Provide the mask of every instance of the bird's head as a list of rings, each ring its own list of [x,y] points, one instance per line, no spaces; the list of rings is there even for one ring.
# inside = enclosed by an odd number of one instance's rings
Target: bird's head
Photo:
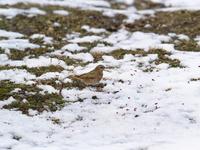
[[[102,65],[98,65],[95,69],[95,70],[99,70],[103,71],[105,68],[106,67]]]

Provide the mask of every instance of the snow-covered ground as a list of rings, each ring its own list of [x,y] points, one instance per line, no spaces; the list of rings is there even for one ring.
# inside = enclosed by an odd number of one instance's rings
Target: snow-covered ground
[[[13,49],[25,52],[27,48],[32,49],[39,48],[40,44],[32,43],[30,39],[42,38],[45,44],[52,44],[54,39],[41,33],[34,34],[29,38],[19,32],[13,32],[0,29],[0,37],[5,38],[0,40],[0,47],[4,49],[4,53],[0,54],[0,66],[10,66],[19,68],[11,68],[7,70],[0,70],[0,81],[9,80],[16,83],[20,83],[32,85],[36,80],[57,78],[61,81],[66,82],[71,81],[67,77],[72,74],[81,74],[90,71],[99,64],[107,66],[102,80],[106,85],[100,92],[93,87],[87,87],[83,89],[73,88],[64,88],[61,93],[65,101],[71,100],[73,103],[67,103],[62,109],[55,112],[43,112],[39,114],[34,110],[29,110],[29,116],[24,114],[19,111],[4,109],[4,105],[11,103],[16,100],[11,96],[6,100],[0,100],[0,150],[4,150],[8,149],[17,150],[88,150],[175,150],[179,149],[184,150],[199,150],[200,146],[199,142],[200,136],[200,84],[199,80],[200,76],[200,52],[194,52],[180,51],[174,48],[174,43],[170,43],[172,36],[176,36],[180,39],[187,39],[188,37],[184,35],[147,33],[139,31],[135,32],[130,32],[123,26],[117,31],[110,32],[105,29],[92,27],[84,25],[80,28],[90,34],[83,36],[76,33],[66,35],[62,40],[67,40],[67,44],[62,47],[37,58],[26,57],[21,60],[11,60],[8,56]],[[129,5],[123,10],[112,9],[109,1],[102,0],[5,0],[0,0],[1,5],[13,5],[21,2],[33,4],[34,3],[42,5],[57,5],[70,7],[79,9],[100,11],[106,16],[112,16],[116,14],[124,14],[129,19],[124,21],[132,22],[136,19],[144,17],[143,14],[155,12],[155,10],[139,11],[134,7],[133,0],[116,0],[115,2],[123,3]],[[115,59],[110,53],[116,50],[120,50],[133,51],[140,48],[146,52],[153,48],[163,49],[172,54],[166,57],[180,60],[182,67],[172,68],[169,64],[165,63],[158,64],[154,63],[158,58],[158,54],[148,54],[144,56],[127,54],[121,59]],[[13,8],[0,8],[0,15],[10,19],[22,14],[29,16],[46,15],[47,12],[38,8],[22,9],[9,6]],[[189,8],[193,7],[200,11],[200,0],[153,0],[151,1],[162,3],[175,9]],[[48,66],[60,66],[65,69],[60,72],[50,72],[37,76],[20,67],[34,68]],[[51,58],[52,54],[62,57],[66,57],[86,63],[85,67],[79,66],[67,65],[64,61],[58,58]],[[58,90],[51,86],[42,84],[37,86],[44,91],[42,93],[59,93]],[[86,46],[78,45],[81,43],[94,43],[100,42],[88,52]],[[70,12],[63,10],[55,10],[54,13],[65,17],[69,16]],[[95,62],[92,53],[103,53],[102,59]],[[153,72],[144,72],[148,68],[153,68]],[[199,42],[199,35],[194,39]],[[74,102],[80,99],[84,100],[80,102]],[[55,123],[54,120],[59,120],[59,123]],[[106,41],[110,45],[105,45]]]

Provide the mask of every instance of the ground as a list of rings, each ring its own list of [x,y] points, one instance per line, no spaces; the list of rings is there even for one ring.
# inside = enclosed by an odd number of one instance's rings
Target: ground
[[[200,127],[200,60],[200,0],[174,0],[75,0],[2,0],[0,4],[0,142],[0,149],[5,150],[47,150],[78,150],[82,149],[99,150],[178,150],[199,149]],[[99,88],[92,86],[86,86],[81,83],[72,81],[69,76],[74,74],[78,75],[90,71],[100,64],[106,67],[103,78],[101,82],[103,86]]]

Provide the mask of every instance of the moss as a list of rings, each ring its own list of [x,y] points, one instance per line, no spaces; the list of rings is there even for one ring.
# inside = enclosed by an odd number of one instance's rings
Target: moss
[[[65,69],[60,66],[57,66],[51,65],[49,66],[38,67],[30,68],[26,68],[28,72],[29,72],[36,75],[36,76],[40,76],[45,73],[52,72],[60,72],[64,70]]]
[[[114,9],[124,9],[128,7],[129,6],[123,3],[112,1],[109,3],[111,4],[111,8]]]
[[[31,73],[36,75],[37,76],[41,76],[43,74],[50,72],[60,72],[64,70],[64,68],[60,66],[56,66],[52,65],[48,66],[37,67],[29,68],[26,66],[18,66],[20,67],[16,66],[12,66],[7,65],[3,66],[0,66],[0,70],[4,70],[15,69],[24,69]]]
[[[187,35],[192,38],[197,37],[195,36],[200,35],[200,11],[194,11],[180,10],[182,11],[166,12],[158,12],[156,13],[152,16],[147,16],[146,18],[137,20],[133,23],[126,24],[127,29],[128,29],[131,31],[135,31],[152,32],[160,34],[166,34],[170,33],[183,34]],[[148,25],[148,27],[145,26]]]
[[[52,65],[48,66],[37,67],[29,68],[26,66],[18,66],[20,67],[16,66],[12,66],[6,65],[4,66],[0,66],[0,70],[16,69],[24,69],[31,73],[36,75],[37,76],[41,76],[43,74],[50,72],[60,72],[64,70],[64,68],[60,66],[56,66]]]
[[[67,16],[58,15],[50,13],[49,13],[45,15],[38,15],[34,17],[30,17],[22,15],[18,15],[15,17],[11,19],[7,19],[5,18],[0,21],[0,28],[5,29],[12,31],[15,31],[20,32],[26,35],[31,35],[35,33],[39,33],[44,34],[48,36],[54,37],[55,40],[59,40],[63,38],[67,33],[78,32],[79,32],[83,34],[87,34],[88,33],[81,29],[82,25],[87,25],[98,28],[104,28],[108,30],[109,31],[117,31],[125,18],[125,16],[121,15],[116,15],[114,18],[105,16],[100,12],[88,10],[84,10],[69,8],[66,9],[71,13]],[[55,22],[59,23],[61,25],[60,27],[56,27],[53,25]],[[44,6],[43,9],[50,9],[50,6]]]
[[[138,55],[146,56],[147,55],[145,51],[140,49],[136,50],[127,50],[119,49],[117,50],[116,50],[112,52],[109,54],[107,55],[110,55],[114,57],[116,59],[122,59],[124,56],[125,55],[127,54]]]
[[[134,2],[134,6],[139,10],[149,9],[153,9],[164,8],[165,6],[165,5],[161,3],[157,3],[153,2],[150,0],[135,0]]]
[[[4,100],[11,96],[12,96],[16,95],[10,92],[17,88],[21,89],[21,93],[30,92],[39,92],[40,90],[34,86],[30,85],[20,84],[16,84],[10,81],[5,80],[1,81],[0,82],[0,100]]]
[[[36,81],[39,83],[44,85],[48,85],[52,86],[56,89],[60,89],[61,85],[61,82],[57,79],[59,78],[53,78],[51,79],[42,80]]]
[[[4,35],[0,35],[0,40],[8,40],[10,38],[6,37],[2,36]]]
[[[13,84],[12,85],[10,81],[1,81],[0,84],[0,100],[3,100],[8,98],[9,96],[10,98],[10,92],[15,89],[15,86]]]
[[[9,58],[9,59],[16,60],[21,60],[26,56],[28,55],[27,52],[14,49],[11,49],[9,56],[8,54]]]
[[[168,57],[172,54],[162,49],[150,49],[148,52],[148,54],[156,54],[158,55],[158,59],[156,59],[155,63],[156,65],[160,64],[165,63],[169,64],[170,67],[184,67],[182,66],[181,66],[180,61],[177,59],[172,59]]]
[[[29,109],[35,110],[41,113],[41,112],[46,111],[54,111],[58,110],[63,107],[65,102],[60,95],[53,93],[55,94],[47,94],[43,95],[38,93],[34,94],[20,95],[17,95],[13,97],[17,100],[10,104],[6,105],[3,106],[4,109],[13,109],[18,110],[23,112],[21,113],[28,114]],[[24,101],[25,100],[27,101]]]
[[[80,81],[76,81],[70,82],[65,83],[61,81],[56,78],[52,79],[46,80],[42,80],[38,81],[39,83],[45,85],[49,85],[53,87],[58,90],[62,91],[62,89],[68,89],[77,88],[82,89],[86,87],[86,86],[81,83]]]
[[[113,45],[105,41],[94,41],[96,42],[88,43],[90,42],[79,43],[79,45],[83,47],[87,47],[87,50],[84,52],[89,52],[91,49],[95,47],[99,44],[106,46],[113,46]]]
[[[102,60],[103,53],[95,52],[91,53],[92,57],[93,55],[94,61],[94,62],[98,62],[98,61]]]
[[[6,109],[13,109],[21,111],[26,114],[28,114],[28,110],[30,109],[35,110],[39,112],[43,112],[44,110],[49,111],[55,111],[63,107],[65,102],[60,95],[56,94],[57,93],[50,94],[46,94],[44,95],[40,93],[41,89],[38,88],[37,85],[30,85],[20,84],[16,84],[10,81],[1,81],[0,84],[0,100],[5,100],[11,96],[17,100],[12,102],[12,103],[4,105],[3,108]],[[16,92],[12,92],[15,88],[20,89]]]
[[[35,44],[42,45],[44,44],[44,38],[36,38],[32,39],[31,37],[30,42]]]
[[[4,49],[0,48],[0,54],[3,54],[4,53]]]
[[[22,51],[15,49],[11,49],[9,56],[10,59],[15,60],[22,60],[24,57],[29,56],[31,58],[36,58],[47,53],[52,52],[52,49],[51,49],[47,47],[39,47],[41,48],[36,48],[34,49],[28,48],[23,51]]]
[[[6,109],[13,109],[21,111],[26,114],[28,114],[28,111],[29,109],[36,110],[39,112],[43,112],[44,110],[49,111],[55,111],[63,107],[65,102],[60,95],[53,93],[55,94],[44,94],[46,95],[40,94],[41,89],[39,89],[36,85],[32,85],[16,84],[12,82],[8,81],[1,81],[0,84],[0,100],[5,100],[9,97],[11,96],[15,98],[16,100],[9,104],[4,105],[3,108]],[[16,92],[11,92],[18,87],[20,90]]]
[[[15,69],[17,67],[13,66],[5,65],[6,66],[0,65],[0,70],[4,70]]]
[[[154,61],[150,63],[156,62],[154,63],[157,65],[158,65],[162,63],[166,63],[169,64],[170,67],[182,67],[179,60],[177,59],[171,59],[169,56],[172,54],[168,52],[163,49],[150,49],[149,51],[145,51],[141,49],[135,50],[128,50],[118,49],[120,50],[116,50],[106,55],[110,55],[112,56],[116,59],[123,59],[125,54],[139,55],[140,57],[142,56],[146,56],[150,54],[157,54],[158,56],[158,58]],[[147,70],[149,70],[148,67]],[[149,69],[152,70],[152,68]],[[141,66],[143,66],[142,64]]]
[[[73,59],[69,57],[63,56],[52,56],[55,57],[63,61],[68,65],[79,66],[85,66],[90,63],[88,62],[84,62],[80,60]]]
[[[188,40],[180,40],[174,43],[175,45],[175,49],[183,51],[188,51],[199,52],[200,51],[200,47],[196,41],[194,40],[190,40],[192,39]]]
[[[101,12],[89,10],[83,10],[75,8],[71,8],[59,6],[42,6],[35,4],[27,4],[19,3],[11,7],[26,9],[33,7],[37,7],[38,8],[46,11],[48,13],[45,15],[38,15],[33,17],[29,17],[25,15],[18,15],[12,19],[8,19],[4,17],[0,20],[0,28],[5,30],[19,32],[25,35],[30,41],[30,42],[35,43],[41,46],[40,48],[32,49],[28,48],[23,51],[12,49],[10,55],[9,53],[9,58],[13,60],[21,60],[25,57],[31,57],[29,58],[37,57],[61,48],[69,42],[64,39],[66,35],[71,33],[76,32],[80,33],[80,36],[90,35],[91,34],[81,28],[84,25],[88,25],[92,27],[99,28],[103,28],[110,32],[117,31],[120,27],[126,17],[123,15],[116,15],[113,17],[104,16]],[[29,36],[36,33],[39,34],[43,34],[47,36],[53,37],[54,40],[52,45],[45,45],[42,38],[31,39]],[[53,10],[57,10],[61,9],[69,11],[69,15],[65,16],[53,14]],[[96,42],[91,43],[81,43],[88,48],[83,52],[89,52],[91,48],[95,47],[95,46],[100,43]],[[68,64],[77,64],[86,65],[80,61],[69,59],[71,58],[65,58],[64,61]],[[10,5],[1,5],[2,8],[10,8]],[[54,23],[59,23],[61,26],[54,26]],[[105,41],[101,44],[108,45]]]

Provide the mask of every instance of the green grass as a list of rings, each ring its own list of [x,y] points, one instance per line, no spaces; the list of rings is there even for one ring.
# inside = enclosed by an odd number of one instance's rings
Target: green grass
[[[172,54],[163,49],[150,49],[149,51],[145,51],[141,49],[133,50],[127,50],[119,49],[117,50],[116,50],[110,53],[111,54],[107,54],[105,55],[110,55],[114,57],[116,59],[123,59],[125,55],[129,54],[134,55],[138,57],[142,57],[146,56],[150,54],[157,54],[158,58],[154,61],[150,62],[151,63],[155,63],[157,65],[164,63],[170,64],[169,65],[170,68],[178,67],[182,68],[181,62],[177,59],[173,59],[169,57]],[[146,69],[146,72],[152,71],[155,68],[151,68],[151,67]],[[143,64],[139,64],[138,67],[143,66]]]
[[[16,60],[21,60],[25,57],[29,56],[29,58],[38,58],[38,57],[50,52],[54,51],[53,50],[47,47],[39,47],[41,48],[37,48],[33,49],[27,48],[23,51],[18,50],[16,49],[12,49],[10,50],[9,59]]]
[[[0,54],[3,54],[4,52],[4,51],[1,47],[0,49]]]
[[[6,109],[11,109],[18,110],[25,114],[29,114],[29,109],[36,110],[40,113],[44,111],[56,111],[60,109],[64,106],[65,102],[60,95],[53,93],[55,94],[48,94],[42,95],[44,94],[35,93],[37,94],[19,95],[14,96],[15,99],[16,97],[16,101],[15,101],[10,104],[4,105],[3,108]],[[26,101],[25,102],[22,100],[26,99]]]
[[[28,17],[23,15],[19,15],[11,19],[9,19],[3,18],[0,22],[0,28],[12,31],[15,31],[20,32],[26,35],[31,35],[35,33],[39,33],[47,35],[52,37],[56,40],[59,40],[63,38],[66,34],[74,32],[78,32],[82,34],[83,35],[88,33],[81,29],[82,25],[87,25],[98,28],[104,28],[109,31],[114,32],[112,31],[117,31],[125,18],[125,16],[121,15],[117,15],[114,17],[110,17],[104,16],[101,12],[88,10],[83,10],[64,7],[43,6],[37,6],[40,8],[46,10],[48,10],[46,15],[38,15],[34,17]],[[64,16],[55,14],[51,14],[52,10],[56,10],[57,9],[64,9],[70,12],[69,16]],[[53,24],[56,22],[58,23],[62,26],[58,27],[54,27]],[[27,7],[32,7],[32,5],[28,6],[29,5],[26,5]],[[20,4],[16,5],[20,8]],[[22,5],[24,6],[25,7],[25,5],[21,4]]]
[[[156,3],[149,0],[135,0],[134,2],[134,6],[139,10],[150,9],[154,9],[163,8],[166,6],[164,4],[160,3]]]
[[[100,12],[89,10],[82,10],[75,8],[71,8],[59,6],[41,6],[33,4],[25,4],[19,3],[11,7],[27,9],[32,7],[36,7],[47,12],[47,15],[38,15],[34,17],[30,17],[23,15],[18,15],[12,19],[8,19],[4,17],[0,20],[0,28],[5,30],[19,32],[25,35],[23,38],[29,39],[30,42],[40,45],[40,48],[32,49],[28,48],[23,51],[15,49],[11,49],[8,55],[9,59],[14,60],[22,60],[26,57],[33,58],[38,58],[61,48],[70,42],[65,39],[66,35],[75,32],[80,33],[80,38],[87,35],[92,35],[81,28],[84,25],[88,25],[97,28],[103,28],[108,31],[105,35],[109,35],[114,32],[119,30],[124,23],[126,28],[126,29],[132,32],[138,31],[147,32],[152,32],[166,35],[169,33],[186,34],[193,40],[197,35],[200,35],[200,11],[185,11],[163,12],[159,12],[152,16],[147,16],[144,18],[137,20],[133,23],[126,24],[122,21],[127,18],[123,15],[117,15],[114,17],[105,16]],[[10,81],[0,81],[0,100],[6,100],[11,96],[17,100],[9,104],[3,106],[4,109],[18,110],[25,114],[29,114],[30,109],[35,110],[40,113],[44,111],[58,111],[67,103],[59,93],[48,94],[50,93],[42,93],[42,90],[38,88],[38,85],[49,85],[58,90],[77,88],[81,90],[86,86],[77,81],[64,83],[57,78],[52,79],[44,80],[36,80],[34,85],[17,84]],[[87,48],[81,52],[86,52],[91,53],[94,58],[94,62],[102,61],[103,55],[113,56],[117,60],[123,59],[126,54],[133,55],[136,57],[145,57],[151,54],[156,54],[158,57],[147,66],[142,63],[138,63],[138,67],[145,72],[150,72],[156,69],[155,65],[158,65],[164,63],[169,64],[169,67],[182,67],[181,62],[177,59],[169,58],[172,54],[163,49],[151,49],[147,52],[142,49],[130,50],[119,49],[109,53],[93,53],[89,51],[100,43],[106,46],[114,46],[106,42],[101,42],[97,41],[92,43],[77,43],[82,46]],[[26,66],[20,66],[16,67],[5,65],[7,66],[0,66],[0,70],[17,69],[24,69],[38,77],[47,72],[61,72],[65,69],[60,66],[47,66],[43,67],[29,68]],[[171,43],[175,44],[176,49],[184,51],[200,51],[199,45],[194,40],[185,41],[187,40],[180,40],[174,39]],[[162,4],[144,0],[135,0],[136,7],[141,10],[161,8],[166,7]],[[49,57],[58,59],[64,61],[67,65],[76,67],[77,66],[81,66],[83,67],[89,64],[82,61],[73,59],[69,57],[53,55],[49,55]],[[44,43],[43,38],[30,39],[30,36],[35,33],[40,34],[44,34],[53,38],[53,43],[49,45]],[[53,14],[53,10],[58,10],[60,9],[67,10],[70,14],[67,16]],[[124,4],[116,3],[112,0],[111,5],[112,8],[121,9],[128,7]],[[60,27],[55,27],[53,23],[59,23]],[[9,8],[11,6],[1,5],[2,8]],[[0,55],[6,52],[0,48]],[[59,120],[55,119],[54,122],[59,124]],[[11,92],[16,89],[20,90],[17,92]],[[151,25],[147,29],[145,24]],[[83,101],[81,98],[76,101]],[[73,52],[74,55],[79,52]],[[200,79],[192,79],[196,81]]]
[[[29,109],[35,110],[39,112],[40,113],[44,111],[55,111],[60,109],[64,106],[65,102],[61,96],[55,93],[51,94],[41,94],[41,89],[39,89],[36,85],[32,85],[18,84],[8,81],[0,81],[0,100],[5,100],[9,98],[11,96],[16,100],[9,104],[4,105],[3,108],[6,109],[11,109],[18,110],[25,114],[28,114]],[[16,92],[11,92],[16,88],[20,90]]]
[[[135,31],[152,32],[160,34],[165,34],[167,35],[169,33],[184,34],[190,37],[190,38],[194,38],[198,35],[200,35],[200,11],[194,11],[180,10],[182,11],[166,12],[158,12],[156,13],[152,16],[148,16],[142,19],[137,20],[133,23],[130,23],[126,25],[127,29],[128,29],[131,31]],[[144,26],[148,24],[150,26],[147,28]]]
[[[187,51],[200,52],[200,45],[198,45],[198,43],[194,40],[190,40],[192,39],[188,40],[180,40],[175,42],[175,49],[182,51]]]
[[[21,93],[28,92],[38,92],[41,90],[39,89],[35,86],[28,85],[22,84],[16,84],[10,81],[4,80],[2,81],[0,81],[0,100],[4,100],[11,96],[14,96],[13,93],[10,92],[17,88],[18,88],[25,92],[23,92]]]
[[[65,69],[60,66],[57,66],[51,65],[49,66],[38,67],[30,68],[26,68],[28,72],[29,72],[36,75],[37,76],[41,76],[43,74],[50,72],[60,72],[64,70]]]

